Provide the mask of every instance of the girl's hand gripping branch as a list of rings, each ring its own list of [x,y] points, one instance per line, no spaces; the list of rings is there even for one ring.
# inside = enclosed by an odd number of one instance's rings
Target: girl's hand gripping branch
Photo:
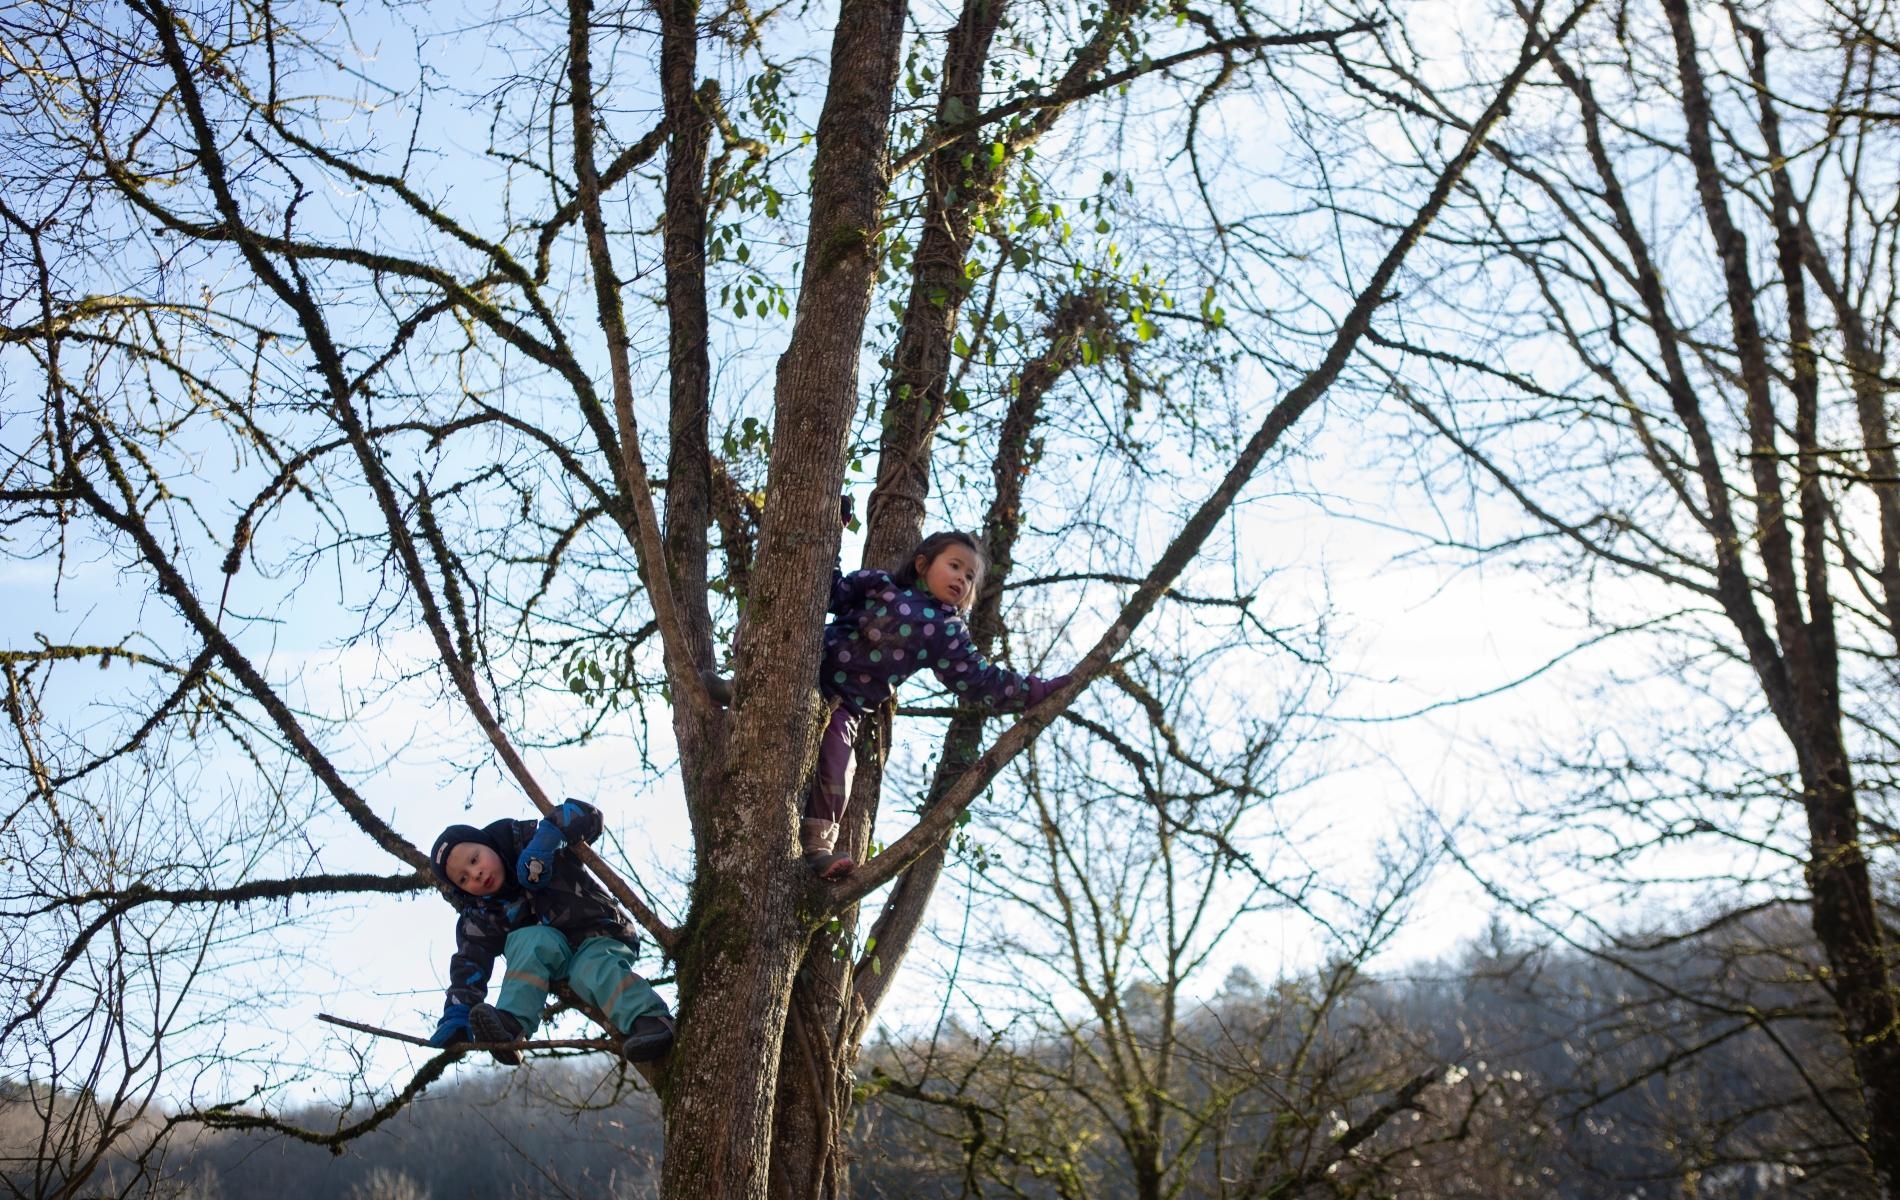
[[[1071,681],[1071,675],[1063,674],[1047,679],[1032,677],[1028,680],[1026,707],[1033,708],[1049,695],[1065,687]]]

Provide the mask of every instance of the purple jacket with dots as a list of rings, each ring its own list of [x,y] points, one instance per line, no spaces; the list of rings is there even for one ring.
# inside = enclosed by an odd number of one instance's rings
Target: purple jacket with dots
[[[1038,703],[1051,689],[1050,682],[983,662],[958,611],[921,590],[901,587],[883,570],[861,570],[835,578],[829,608],[835,616],[825,631],[820,692],[860,715],[880,705],[913,672],[928,667],[957,699],[979,701],[999,710],[1018,710]]]

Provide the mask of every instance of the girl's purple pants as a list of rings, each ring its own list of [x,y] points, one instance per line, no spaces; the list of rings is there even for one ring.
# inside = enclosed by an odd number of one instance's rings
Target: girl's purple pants
[[[832,710],[820,744],[814,784],[808,796],[805,819],[837,823],[841,820],[847,806],[854,769],[854,744],[860,715],[839,703]]]

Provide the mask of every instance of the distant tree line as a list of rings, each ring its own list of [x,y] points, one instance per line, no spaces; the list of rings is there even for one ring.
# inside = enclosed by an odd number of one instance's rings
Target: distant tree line
[[[1225,1097],[1212,1130],[1168,1125],[1167,1139],[1192,1147],[1153,1191],[1129,1151],[1140,1133],[1118,1121],[1113,1089],[1092,1065],[1113,1033],[1083,1020],[1072,1037],[996,1035],[979,1009],[928,1037],[874,1043],[857,1086],[867,1102],[849,1140],[856,1197],[1179,1197],[1185,1200],[1292,1200],[1295,1196],[1544,1197],[1578,1200],[1691,1195],[1707,1200],[1875,1196],[1874,1178],[1840,1126],[1857,1118],[1854,1080],[1807,967],[1817,955],[1801,912],[1780,907],[1741,914],[1687,940],[1663,937],[1585,951],[1525,945],[1498,928],[1448,959],[1395,976],[1333,970],[1266,983],[1237,968],[1213,996],[1184,1013],[1172,1098],[1177,1114],[1205,1113],[1208,1097]],[[597,1056],[541,1062],[523,1071],[475,1070],[438,1085],[375,1132],[337,1149],[245,1132],[210,1132],[173,1145],[158,1193],[175,1199],[460,1200],[465,1197],[638,1198],[656,1193],[661,1118],[652,1094]],[[1137,987],[1124,1004],[1137,1041],[1159,1037],[1160,995]],[[34,1097],[10,1083],[0,1121],[11,1157]],[[1724,1015],[1684,998],[1718,990],[1747,1001],[1751,1016]],[[281,1114],[314,1129],[339,1121],[334,1107]],[[1403,1093],[1387,1087],[1423,1060],[1441,1064]],[[17,1157],[5,1168],[10,1194],[32,1194]]]

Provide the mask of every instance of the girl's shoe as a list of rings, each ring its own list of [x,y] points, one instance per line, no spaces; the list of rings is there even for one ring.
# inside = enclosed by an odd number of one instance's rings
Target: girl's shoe
[[[808,816],[802,819],[800,829],[800,847],[805,861],[820,878],[829,882],[844,879],[854,871],[856,864],[849,855],[834,852],[840,830],[839,825],[833,821]]]
[[[522,1040],[522,1027],[514,1016],[487,1003],[478,1003],[470,1009],[468,1019],[472,1040],[481,1043],[508,1043]],[[511,1049],[491,1049],[490,1054],[501,1065],[519,1066],[522,1060],[519,1052]]]
[[[805,861],[819,878],[828,882],[834,882],[845,879],[852,874],[856,866],[855,861],[847,854],[824,850],[812,850],[804,854]]]

